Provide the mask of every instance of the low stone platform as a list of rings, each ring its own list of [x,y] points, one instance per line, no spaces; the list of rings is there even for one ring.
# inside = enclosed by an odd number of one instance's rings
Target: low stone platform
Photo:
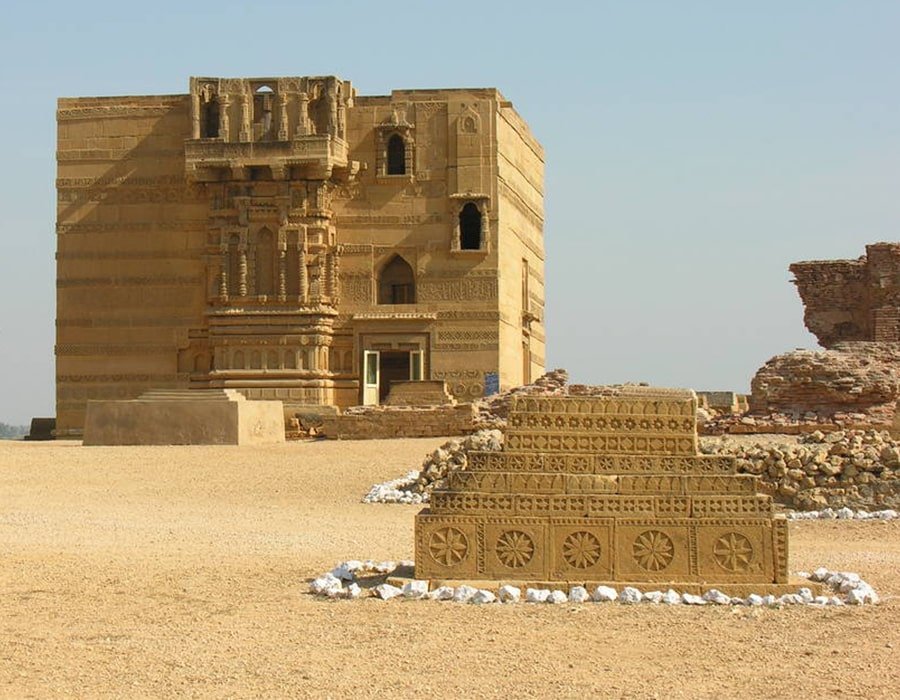
[[[112,445],[242,445],[279,443],[285,441],[283,406],[280,401],[250,401],[237,391],[213,389],[209,390],[162,390],[150,391],[133,400],[89,401],[87,405],[83,443],[89,446]]]

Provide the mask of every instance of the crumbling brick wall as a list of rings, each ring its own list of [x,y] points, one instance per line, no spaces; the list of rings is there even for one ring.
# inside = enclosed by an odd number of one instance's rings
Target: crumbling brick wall
[[[900,243],[882,243],[871,244],[866,247],[866,255],[854,260],[806,261],[794,263],[790,267],[804,306],[804,322],[809,331],[817,337],[821,345],[828,348],[841,341],[900,341],[900,326],[898,322],[900,303]]]

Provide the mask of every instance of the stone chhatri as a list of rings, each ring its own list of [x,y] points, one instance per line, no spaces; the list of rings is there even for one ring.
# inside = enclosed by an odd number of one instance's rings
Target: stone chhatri
[[[469,470],[451,472],[416,520],[416,577],[440,581],[563,582],[576,585],[664,583],[687,590],[714,586],[720,590],[764,592],[789,591],[787,519],[774,516],[771,497],[757,493],[757,477],[737,474],[733,457],[699,455],[695,418],[698,400],[691,390],[624,387],[610,396],[570,397],[517,397],[512,403],[503,451],[469,453]]]

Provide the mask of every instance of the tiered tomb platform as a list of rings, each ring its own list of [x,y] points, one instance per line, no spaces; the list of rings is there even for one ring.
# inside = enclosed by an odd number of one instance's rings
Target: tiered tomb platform
[[[416,517],[416,578],[442,582],[503,583],[560,587],[606,585],[675,590],[686,592],[716,588],[730,595],[784,593],[810,583],[788,581],[788,532],[786,519],[774,515],[771,497],[757,493],[757,477],[737,474],[733,457],[699,455],[696,428],[697,399],[693,391],[629,387],[612,396],[580,397],[517,397],[512,404],[503,452],[470,453],[468,470],[451,472],[442,487],[433,493],[430,506]]]

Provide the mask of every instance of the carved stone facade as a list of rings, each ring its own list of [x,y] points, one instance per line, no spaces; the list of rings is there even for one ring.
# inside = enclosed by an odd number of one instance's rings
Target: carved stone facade
[[[700,585],[722,589],[768,591],[788,583],[787,520],[774,516],[771,497],[757,494],[757,476],[737,475],[734,458],[698,454],[696,422],[697,397],[691,391],[629,388],[614,396],[576,397],[519,397],[513,400],[503,452],[470,453],[468,470],[451,471],[443,488],[433,492],[430,509],[422,511],[416,519],[416,577],[438,580],[540,581],[584,585],[606,582],[658,583],[683,589]]]
[[[57,415],[59,436],[80,435],[87,399],[131,399],[150,389],[219,388],[240,390],[249,399],[280,399],[286,406],[382,403],[393,380],[446,379],[457,400],[482,396],[488,375],[499,375],[501,389],[524,383],[544,370],[543,152],[524,122],[496,89],[397,90],[388,96],[360,96],[347,80],[325,77],[192,78],[187,95],[60,99],[58,109]]]

